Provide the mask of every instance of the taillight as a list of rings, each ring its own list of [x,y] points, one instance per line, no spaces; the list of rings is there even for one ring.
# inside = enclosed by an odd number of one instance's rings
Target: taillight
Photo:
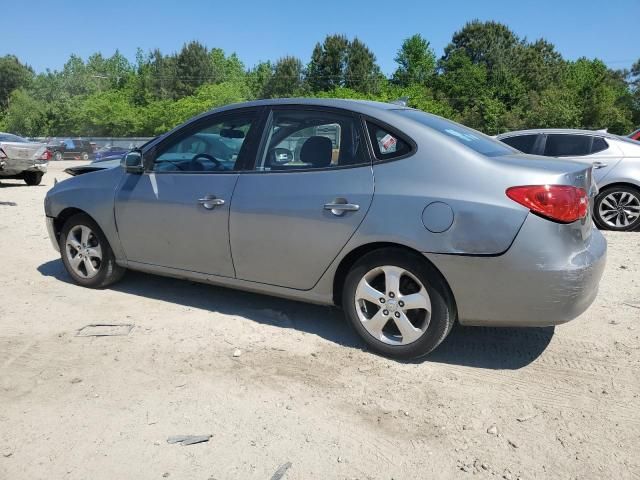
[[[562,185],[528,185],[508,188],[505,193],[509,198],[530,209],[533,213],[554,221],[564,223],[570,223],[585,217],[588,212],[588,197],[587,193],[584,189],[572,186]]]
[[[51,159],[51,153],[47,148],[39,158],[41,160],[45,160],[47,161]]]

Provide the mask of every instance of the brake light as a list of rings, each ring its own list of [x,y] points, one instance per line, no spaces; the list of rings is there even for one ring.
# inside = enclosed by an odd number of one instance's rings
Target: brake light
[[[51,152],[47,149],[45,149],[45,150],[43,153],[39,158],[41,160],[45,160],[47,161],[51,159]]]
[[[572,186],[562,185],[529,185],[525,186],[517,186],[506,189],[506,194],[509,198],[522,205],[530,209],[533,213],[554,221],[562,223],[570,223],[585,217],[588,212],[588,198],[587,193],[584,189]]]

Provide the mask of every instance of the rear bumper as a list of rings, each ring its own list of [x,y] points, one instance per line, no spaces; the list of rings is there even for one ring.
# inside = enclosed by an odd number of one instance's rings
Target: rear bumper
[[[22,173],[28,171],[46,173],[48,166],[48,162],[35,162],[32,160],[14,159],[8,158],[10,159],[5,159],[0,162],[0,177],[13,177],[18,176]]]
[[[460,323],[464,325],[505,326],[547,326],[561,324],[576,318],[589,307],[597,295],[598,287],[606,262],[606,240],[599,231],[592,227],[590,221],[585,225],[558,225],[530,214],[510,249],[505,254],[494,257],[469,257],[434,255],[426,255],[440,270],[448,281],[456,300]]]

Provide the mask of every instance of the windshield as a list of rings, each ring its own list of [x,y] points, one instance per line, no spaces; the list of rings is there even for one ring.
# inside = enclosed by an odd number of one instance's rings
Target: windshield
[[[8,142],[23,143],[28,143],[28,140],[25,139],[16,135],[3,133],[0,133],[0,141]]]
[[[508,155],[517,152],[501,142],[490,137],[482,133],[449,120],[417,110],[409,109],[401,109],[395,111],[401,115],[412,119],[453,139],[479,153],[488,156],[493,156]]]

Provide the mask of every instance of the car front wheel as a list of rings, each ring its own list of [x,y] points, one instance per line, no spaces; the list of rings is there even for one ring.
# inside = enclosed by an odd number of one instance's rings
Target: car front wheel
[[[632,187],[622,186],[614,186],[603,190],[596,199],[594,207],[594,218],[598,227],[616,231],[630,231],[634,230],[640,226],[640,191]]]
[[[407,359],[425,356],[437,347],[448,335],[457,317],[454,300],[446,283],[440,273],[418,254],[400,249],[390,248],[371,252],[356,262],[346,277],[342,296],[343,308],[352,325],[369,347],[381,354],[396,358]]]
[[[87,152],[83,152],[81,158],[83,159],[81,160],[87,161],[89,158],[89,154]]]
[[[61,161],[63,158],[63,156],[61,152],[60,151],[56,151],[54,154],[54,160],[59,161]]]
[[[67,220],[62,229],[59,242],[62,259],[66,269],[76,283],[89,288],[103,288],[120,280],[125,272],[124,268],[117,265],[113,252],[107,240],[99,226],[86,214],[77,214]]]

